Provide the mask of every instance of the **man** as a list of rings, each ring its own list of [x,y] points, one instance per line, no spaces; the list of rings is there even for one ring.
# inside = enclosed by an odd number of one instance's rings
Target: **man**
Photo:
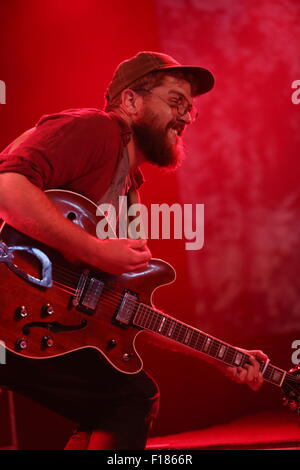
[[[186,126],[192,123],[196,114],[193,103],[193,98],[210,90],[214,82],[212,74],[207,70],[199,67],[183,66],[169,56],[152,52],[142,52],[120,64],[106,92],[106,113],[96,109],[77,109],[43,117],[34,129],[22,136],[0,154],[0,217],[20,231],[60,251],[67,259],[82,262],[113,274],[118,274],[145,268],[152,257],[145,240],[117,239],[100,240],[87,234],[60,214],[44,194],[43,190],[53,188],[69,189],[82,194],[97,203],[108,202],[116,204],[119,195],[129,194],[132,200],[137,200],[136,190],[143,181],[138,166],[147,161],[164,168],[178,166],[182,157],[181,137]],[[67,445],[66,449],[144,449],[150,425],[157,411],[158,388],[145,372],[130,376],[115,371],[91,349],[61,357],[42,361],[28,359],[8,353],[6,366],[1,369],[1,383],[34,399],[80,424],[79,428]],[[246,382],[252,389],[258,389],[263,381],[257,359],[268,359],[261,351],[251,351],[251,364],[246,368],[221,368],[224,372],[237,382]]]

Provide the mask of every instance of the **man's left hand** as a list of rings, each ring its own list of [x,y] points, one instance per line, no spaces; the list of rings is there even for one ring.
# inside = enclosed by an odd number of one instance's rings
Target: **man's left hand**
[[[257,391],[262,385],[264,380],[262,374],[259,369],[260,365],[259,360],[266,361],[269,359],[262,351],[258,350],[245,350],[239,348],[242,352],[248,355],[250,360],[251,364],[246,364],[242,367],[226,367],[224,372],[227,377],[231,378],[234,382],[239,383],[246,383],[252,390]]]

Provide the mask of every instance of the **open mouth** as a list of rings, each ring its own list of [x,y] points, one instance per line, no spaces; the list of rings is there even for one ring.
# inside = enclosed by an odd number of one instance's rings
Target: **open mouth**
[[[177,124],[172,126],[168,129],[177,136],[181,136],[184,130],[184,127],[180,125]]]

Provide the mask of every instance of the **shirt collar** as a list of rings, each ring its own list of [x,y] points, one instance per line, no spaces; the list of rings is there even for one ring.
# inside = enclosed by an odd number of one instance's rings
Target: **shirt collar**
[[[122,142],[124,146],[125,148],[128,144],[130,140],[132,133],[132,131],[128,124],[120,117],[113,112],[108,112],[109,116],[117,122],[120,128],[121,132],[121,133]],[[139,167],[136,167],[136,168],[130,171],[130,173],[132,180],[133,186],[136,190],[137,189],[145,182],[144,177],[142,172]]]
[[[125,120],[124,120],[113,112],[108,112],[109,116],[118,123],[119,127],[120,127],[121,133],[122,142],[124,146],[127,146],[130,140],[132,133],[131,129]]]

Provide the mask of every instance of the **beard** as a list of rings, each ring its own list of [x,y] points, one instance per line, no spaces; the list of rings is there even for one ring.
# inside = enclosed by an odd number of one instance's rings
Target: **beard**
[[[180,137],[176,136],[176,142],[171,142],[169,135],[171,129],[176,125],[177,121],[173,120],[164,128],[158,125],[159,117],[153,110],[146,109],[141,117],[131,125],[135,142],[139,149],[141,151],[148,162],[160,167],[174,169],[180,165],[185,155],[183,149],[182,141]]]

